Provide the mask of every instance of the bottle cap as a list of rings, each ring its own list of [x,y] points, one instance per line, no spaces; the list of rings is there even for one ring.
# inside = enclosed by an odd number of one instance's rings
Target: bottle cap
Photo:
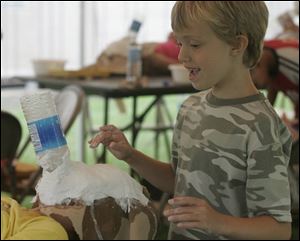
[[[139,21],[134,19],[131,24],[130,29],[130,31],[137,33],[139,32],[140,28],[142,23]]]

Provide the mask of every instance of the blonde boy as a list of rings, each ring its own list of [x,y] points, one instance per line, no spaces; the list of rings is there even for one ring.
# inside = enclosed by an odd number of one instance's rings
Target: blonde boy
[[[174,132],[171,164],[165,164],[150,158],[131,147],[123,134],[115,127],[111,125],[100,128],[101,132],[90,141],[91,147],[95,147],[102,142],[118,158],[125,161],[142,176],[160,189],[174,194],[174,198],[169,200],[172,208],[163,212],[171,223],[169,235],[169,239],[288,239],[290,235],[290,198],[287,168],[291,145],[290,134],[277,115],[268,101],[253,85],[249,70],[254,67],[260,58],[264,36],[267,27],[268,11],[264,3],[259,1],[240,2],[236,1],[182,1],[175,4],[172,11],[172,27],[180,47],[179,60],[190,72],[190,80],[193,86],[202,91],[189,97],[183,104],[179,111]]]

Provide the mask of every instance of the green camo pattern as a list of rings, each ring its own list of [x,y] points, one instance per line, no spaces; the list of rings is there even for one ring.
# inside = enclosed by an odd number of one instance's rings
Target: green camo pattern
[[[210,89],[193,95],[184,102],[179,111],[173,137],[172,158],[172,164],[176,173],[176,179],[175,196],[192,196],[204,199],[215,209],[219,212],[228,215],[240,217],[250,217],[262,215],[269,215],[281,222],[291,222],[290,207],[290,195],[287,171],[292,141],[289,131],[278,116],[269,102],[261,93],[253,96],[231,100],[221,100],[212,95]],[[171,223],[169,239],[226,239],[226,237],[216,236],[204,232],[198,229],[188,230],[178,229]]]

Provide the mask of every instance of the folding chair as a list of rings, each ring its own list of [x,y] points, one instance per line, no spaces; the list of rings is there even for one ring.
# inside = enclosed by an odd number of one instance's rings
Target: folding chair
[[[70,85],[61,90],[57,96],[55,97],[55,101],[57,112],[60,118],[62,128],[65,134],[67,133],[74,122],[76,118],[80,112],[84,99],[84,94],[83,90],[79,87],[74,85]],[[42,168],[38,167],[36,171],[27,174],[27,180],[25,185],[24,183],[21,193],[17,199],[20,203],[27,195],[35,195],[35,190],[34,188],[36,184],[42,173]],[[19,159],[30,142],[30,138],[29,136],[22,149],[20,151],[17,157]],[[22,173],[22,168],[17,168],[18,173]]]

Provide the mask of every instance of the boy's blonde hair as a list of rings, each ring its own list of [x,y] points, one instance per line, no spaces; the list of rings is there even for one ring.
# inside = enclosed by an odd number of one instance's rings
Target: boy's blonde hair
[[[268,23],[268,9],[263,1],[177,1],[172,10],[171,21],[172,19],[172,27],[175,32],[179,32],[194,26],[200,21],[205,21],[215,33],[219,39],[229,44],[234,44],[237,39],[236,37],[240,35],[245,35],[248,39],[248,45],[243,57],[243,62],[246,67],[253,68],[257,63],[261,56],[263,46],[263,42]]]

